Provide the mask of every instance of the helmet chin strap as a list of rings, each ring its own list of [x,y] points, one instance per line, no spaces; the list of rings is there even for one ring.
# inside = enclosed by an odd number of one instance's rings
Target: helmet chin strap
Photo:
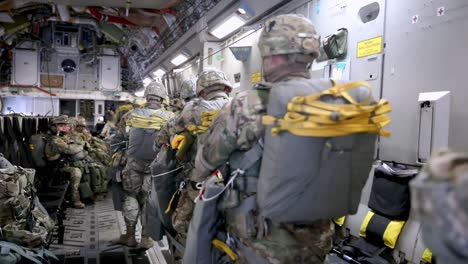
[[[278,82],[288,78],[289,77],[297,77],[310,78],[311,76],[309,69],[307,64],[295,62],[293,61],[289,61],[269,70],[270,71],[264,71],[264,77],[267,82]]]
[[[264,63],[268,63],[267,67],[264,67],[264,77],[267,82],[277,82],[281,81],[290,77],[295,77],[310,78],[310,67],[315,57],[311,55],[297,53],[293,54],[273,55],[272,56],[264,58]]]
[[[224,90],[214,90],[216,91],[211,91],[211,92],[206,94],[204,97],[205,100],[212,100],[216,98],[228,98],[228,96]]]
[[[146,108],[152,109],[156,109],[161,108],[162,103],[161,101],[154,99],[156,98],[149,97],[146,104]]]

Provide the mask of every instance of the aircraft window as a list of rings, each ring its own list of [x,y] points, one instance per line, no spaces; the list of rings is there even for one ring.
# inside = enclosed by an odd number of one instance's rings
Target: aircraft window
[[[55,35],[55,44],[60,45],[62,45],[63,37],[63,36],[62,32],[57,32],[53,35]]]
[[[367,23],[376,19],[378,16],[380,12],[380,7],[379,3],[375,2],[372,3],[367,5],[361,8],[358,13],[360,18],[363,23]]]
[[[89,29],[83,28],[81,36],[81,44],[82,44],[86,47],[91,47],[93,44],[93,35],[91,31]],[[73,43],[72,44],[73,46]]]
[[[98,105],[98,114],[101,115],[102,115],[103,110],[103,106],[102,105]]]
[[[71,73],[75,71],[76,67],[76,63],[73,60],[69,59],[65,59],[61,64],[62,70],[67,73]]]
[[[95,107],[94,109],[95,104],[94,100],[80,100],[80,112],[79,112],[81,116],[86,117],[84,118],[88,121],[94,121],[94,119]]]
[[[208,65],[212,65],[213,59],[213,55],[212,57],[213,53],[213,48],[208,48]]]
[[[234,77],[235,83],[239,83],[241,79],[241,74],[240,73],[236,73],[235,75],[234,73]]]
[[[60,102],[60,113],[61,115],[76,116],[76,100],[71,100],[61,99]]]
[[[69,34],[67,33],[65,33],[63,37],[63,45],[65,46],[69,46]]]

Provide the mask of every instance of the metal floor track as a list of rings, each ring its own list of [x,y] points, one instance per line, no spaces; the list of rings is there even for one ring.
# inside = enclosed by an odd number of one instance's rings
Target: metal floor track
[[[60,246],[56,241],[50,246],[50,250],[60,256],[60,261],[56,264],[118,264],[122,263],[131,264],[166,264],[170,263],[164,257],[169,251],[166,240],[155,243],[155,247],[146,251],[147,252],[137,249],[133,249],[117,244],[120,235],[125,232],[125,226],[121,212],[114,210],[110,193],[106,198],[85,207],[85,209],[78,209],[68,208],[66,212],[64,243]],[[137,240],[139,242],[141,226],[137,227]]]

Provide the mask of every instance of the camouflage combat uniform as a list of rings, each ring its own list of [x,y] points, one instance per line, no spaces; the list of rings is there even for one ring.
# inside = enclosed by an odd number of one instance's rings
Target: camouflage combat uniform
[[[109,166],[111,157],[110,156],[110,150],[106,143],[102,140],[96,137],[93,137],[90,132],[86,128],[86,120],[82,117],[77,117],[76,120],[75,128],[73,132],[75,134],[77,134],[82,137],[84,142],[88,143],[87,146],[88,150],[88,154],[94,162],[99,163],[105,166]]]
[[[437,262],[443,263],[460,264],[468,262],[468,190],[468,154],[449,151],[441,151],[434,154],[418,176],[410,183],[412,198],[411,206],[416,218],[421,222],[422,230],[422,234],[425,244],[432,252]]]
[[[190,131],[190,126],[203,126],[201,121],[202,113],[222,109],[229,101],[228,96],[224,89],[232,89],[232,86],[223,72],[209,69],[200,74],[197,83],[197,92],[199,96],[202,91],[206,92],[205,98],[196,98],[189,102],[178,117],[174,122],[174,133],[185,136],[187,140],[195,133],[195,137],[190,147],[186,151],[185,158],[179,161],[184,167],[183,171],[177,175],[178,179],[185,181],[186,188],[182,191],[178,201],[177,207],[172,215],[174,229],[183,237],[185,237],[193,213],[194,205],[194,200],[199,192],[199,187],[196,186],[196,183],[189,180],[188,176],[194,165],[193,164],[197,149],[198,139],[204,136],[203,134]]]
[[[262,122],[262,116],[266,115],[269,92],[272,86],[271,84],[259,84],[255,89],[241,92],[236,95],[228,106],[221,111],[211,125],[204,138],[196,158],[195,168],[191,175],[192,180],[198,182],[203,181],[215,170],[229,162],[231,166],[231,172],[237,169],[234,164],[238,164],[244,154],[257,144],[262,145],[265,132],[265,128]],[[332,246],[332,236],[335,228],[329,219],[297,224],[287,223],[272,223],[263,217],[260,212],[254,209],[253,214],[256,222],[255,226],[256,234],[241,235],[235,222],[227,219],[227,229],[245,245],[271,263],[323,263],[327,261],[326,257]],[[279,54],[296,54],[301,57],[307,51],[318,53],[318,46],[313,43],[316,36],[314,27],[307,19],[292,15],[286,15],[274,18],[266,23],[266,27],[260,38],[259,46],[263,57]],[[302,70],[289,75],[290,69],[282,69],[285,74],[280,79],[272,78],[273,82],[282,81],[283,87],[287,85],[288,79],[297,78],[305,78],[309,76],[305,63]],[[260,171],[259,162],[244,171],[249,178],[258,178]],[[240,200],[242,201],[255,195],[255,191],[240,191]],[[240,253],[240,263],[248,263],[247,257]],[[298,35],[303,35],[304,40],[299,37],[295,40]],[[286,27],[288,31],[282,31]]]
[[[126,165],[122,173],[122,185],[125,192],[125,198],[122,212],[127,228],[127,233],[121,236],[120,242],[128,246],[136,246],[135,233],[135,228],[139,218],[142,226],[142,239],[140,243],[140,248],[152,248],[153,242],[149,236],[146,229],[146,204],[151,186],[151,179],[150,164],[155,157],[148,157],[144,160],[133,157],[128,154],[129,150],[127,150],[127,160]],[[161,99],[165,97],[165,89],[162,83],[154,82],[145,89],[145,96],[147,100],[147,104],[142,110],[148,109],[152,110],[154,114],[167,119],[171,118],[173,114],[161,109]],[[130,120],[133,114],[139,111],[139,109],[134,109],[125,114],[122,119]],[[125,132],[124,138],[129,138],[128,132]],[[129,142],[130,148],[133,142]]]
[[[60,136],[55,131],[56,135],[51,136],[45,147],[45,152],[46,156],[49,161],[58,161],[63,158],[62,164],[63,166],[60,170],[70,175],[70,183],[72,194],[72,200],[76,208],[82,208],[85,206],[80,202],[79,185],[82,177],[82,173],[80,169],[71,165],[71,161],[77,159],[81,159],[77,156],[84,155],[84,145],[75,144],[69,137],[65,136]],[[53,126],[60,124],[68,124],[68,116],[60,116],[52,119]]]
[[[105,193],[107,190],[107,166],[109,166],[110,160],[109,149],[102,140],[95,138],[85,129],[86,123],[85,119],[81,117],[71,118],[72,131],[67,136],[71,138],[76,144],[83,145],[87,155],[82,161],[82,168],[83,176],[88,176],[83,178],[89,181],[90,187],[94,194],[97,195],[101,193]]]
[[[128,140],[128,136],[125,131],[126,125],[126,119],[122,116],[130,116],[126,114],[134,108],[131,104],[126,104],[118,108],[116,115],[116,132],[114,136],[110,138],[111,163],[110,161],[111,166],[109,169],[109,176],[111,183],[111,190],[112,198],[115,210],[122,211],[125,197],[121,181],[121,171],[125,168],[127,160],[126,161],[125,151],[127,148]]]
[[[128,140],[128,135],[126,131],[126,123],[127,119],[131,116],[130,113],[133,109],[133,105],[125,105],[120,107],[117,113],[116,124],[116,133],[114,137],[110,141],[112,157],[111,162],[112,167],[117,168],[124,167],[126,164],[125,149],[127,148]]]
[[[171,137],[176,134],[175,127],[175,123],[186,104],[192,100],[197,96],[195,91],[196,87],[196,81],[192,80],[186,80],[182,82],[180,89],[180,96],[179,94],[180,103],[178,106],[177,111],[173,111],[175,116],[164,125],[159,132],[155,142],[155,148],[160,148],[164,144],[171,144]]]

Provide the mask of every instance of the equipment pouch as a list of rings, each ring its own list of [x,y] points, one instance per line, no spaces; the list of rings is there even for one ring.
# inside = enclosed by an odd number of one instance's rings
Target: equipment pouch
[[[347,48],[348,30],[345,28],[340,28],[337,33],[327,36],[323,42],[323,48],[325,52],[327,55],[328,59],[341,59],[347,56]]]
[[[79,184],[79,188],[80,194],[82,200],[91,199],[93,198],[93,194],[94,194],[89,184],[89,182],[83,182]]]
[[[239,237],[244,239],[248,239],[256,236],[256,220],[254,215],[254,211],[256,208],[256,197],[257,196],[253,195],[242,201],[240,205],[233,209],[226,210],[226,218],[229,225],[229,230],[234,234]]]
[[[231,187],[227,188],[224,192],[221,198],[218,206],[220,210],[224,211],[225,210],[237,207],[239,205],[240,201],[240,196],[239,191],[233,188],[232,189],[232,184]]]

